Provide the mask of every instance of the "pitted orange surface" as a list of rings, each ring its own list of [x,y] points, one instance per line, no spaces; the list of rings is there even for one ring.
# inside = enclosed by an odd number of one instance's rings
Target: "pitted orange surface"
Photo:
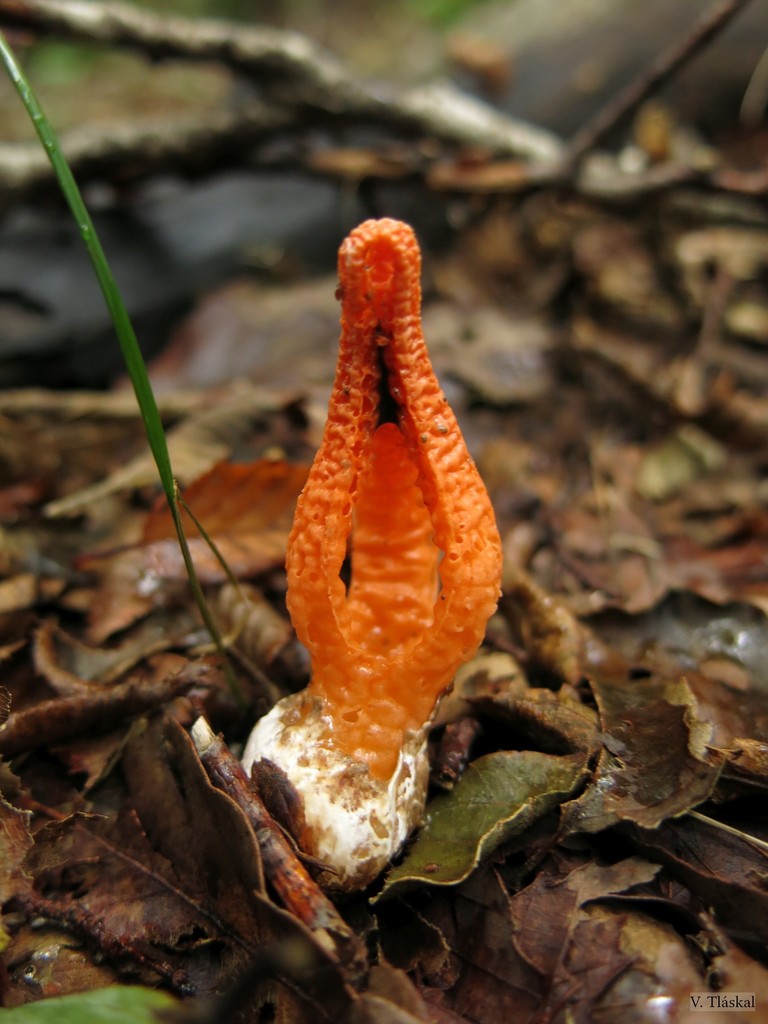
[[[338,263],[342,309],[340,350],[324,435],[297,508],[287,553],[288,607],[298,636],[308,649],[312,663],[311,692],[323,698],[332,731],[331,741],[348,756],[367,763],[373,776],[386,781],[394,772],[405,733],[422,728],[459,666],[476,652],[500,593],[501,547],[491,504],[456,421],[432,369],[421,328],[420,250],[412,229],[402,222],[385,219],[367,221],[354,230],[341,246]],[[342,576],[349,547],[352,572],[348,589]]]

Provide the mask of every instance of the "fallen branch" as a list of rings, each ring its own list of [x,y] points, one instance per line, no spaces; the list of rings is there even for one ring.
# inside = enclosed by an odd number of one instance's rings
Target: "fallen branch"
[[[291,122],[291,115],[257,101],[252,101],[238,110],[221,109],[185,117],[160,117],[129,123],[75,127],[62,135],[62,146],[71,169],[81,182],[97,179],[118,180],[122,183],[175,169],[190,172],[204,173],[223,166],[232,166],[237,156],[260,139]],[[0,143],[0,205],[6,207],[25,195],[53,184],[54,175],[46,153],[37,142],[23,143]]]
[[[118,2],[63,0],[0,0],[0,25],[134,50],[154,59],[217,61],[246,79],[262,93],[242,104],[180,118],[159,118],[137,123],[73,129],[62,136],[63,151],[78,180],[136,181],[163,170],[194,176],[226,167],[300,166],[310,173],[345,181],[386,180],[418,176],[432,189],[463,195],[513,194],[559,184],[588,199],[613,206],[688,184],[707,191],[756,196],[768,190],[766,171],[704,170],[671,160],[630,174],[604,153],[599,160],[584,159],[649,96],[710,42],[750,0],[724,0],[711,10],[592,119],[566,146],[556,135],[510,117],[446,84],[433,84],[402,92],[385,83],[372,84],[355,79],[331,55],[301,34],[226,22],[165,16]],[[0,206],[6,206],[47,186],[53,178],[46,156],[35,143],[0,144]],[[334,143],[341,129],[366,122],[388,130],[379,144]],[[258,147],[278,135],[290,144],[280,157]],[[443,144],[432,149],[397,144],[396,138],[426,138]],[[307,130],[317,131],[318,117],[326,132],[326,145],[304,141]],[[468,147],[483,155],[472,161],[460,149]]]
[[[319,939],[326,935],[336,952],[347,964],[360,966],[364,960],[363,953],[352,931],[331,902],[312,879],[281,830],[251,787],[243,769],[220,737],[215,736],[207,721],[201,717],[192,725],[191,736],[201,762],[213,784],[228,795],[246,815],[257,839],[266,875],[287,909],[312,930]]]
[[[401,93],[387,84],[362,82],[351,76],[335,58],[302,34],[223,21],[164,16],[117,2],[79,2],[75,0],[0,0],[0,23],[6,27],[137,50],[154,59],[182,59],[220,62],[258,86],[266,100],[282,108],[298,108],[336,121],[361,121],[384,124],[451,143],[486,146],[498,154],[538,161],[552,161],[561,153],[561,142],[554,134],[508,117],[447,85],[435,85]]]

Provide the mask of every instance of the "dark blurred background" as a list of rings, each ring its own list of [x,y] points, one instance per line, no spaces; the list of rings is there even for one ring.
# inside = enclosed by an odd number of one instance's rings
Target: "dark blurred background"
[[[244,273],[266,281],[290,283],[332,270],[339,240],[353,224],[368,215],[394,214],[412,220],[427,246],[441,247],[467,216],[467,205],[430,190],[415,176],[392,179],[311,173],[292,158],[298,149],[342,145],[357,150],[391,145],[394,137],[380,125],[350,124],[343,128],[319,121],[267,159],[249,160],[242,152],[195,173],[133,174],[143,155],[136,153],[124,176],[85,181],[85,194],[141,340],[149,356],[163,350],[182,316],[208,291]],[[257,2],[245,0],[177,0],[163,4],[163,11],[198,19],[212,16],[302,33],[335,55],[352,75],[411,88],[447,79],[472,96],[567,139],[693,24],[709,6],[698,0],[506,0],[375,0],[364,5],[348,0]],[[107,387],[122,370],[108,319],[79,237],[54,185],[3,204],[0,222],[0,386]],[[152,63],[140,54],[93,44],[40,38],[21,32],[10,36],[51,121],[60,134],[87,124],[108,137],[116,127],[150,118],[201,117],[236,106],[255,86],[221,65],[175,60]],[[704,52],[693,59],[646,111],[646,135],[674,124],[704,148],[730,146],[735,159],[747,136],[752,156],[766,148],[761,130],[768,79],[768,5],[754,2]],[[13,161],[13,145],[34,139],[32,129],[8,82],[0,81],[0,123],[5,161]],[[638,121],[606,140],[617,151],[629,143]],[[139,5],[157,13],[157,4]]]

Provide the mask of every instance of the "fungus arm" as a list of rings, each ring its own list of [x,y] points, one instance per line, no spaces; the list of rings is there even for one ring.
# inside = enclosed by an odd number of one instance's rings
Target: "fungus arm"
[[[332,863],[342,888],[365,886],[396,852],[423,812],[427,777],[426,736],[436,705],[459,666],[476,652],[500,593],[501,547],[490,501],[429,360],[420,324],[420,253],[413,231],[400,221],[367,221],[351,233],[340,248],[341,342],[325,431],[296,513],[287,553],[288,606],[297,634],[309,651],[313,673],[306,692],[282,700],[254,729],[243,757],[246,768],[258,757],[269,757],[283,769],[304,800],[309,852]],[[341,574],[350,549],[351,575],[348,591]]]

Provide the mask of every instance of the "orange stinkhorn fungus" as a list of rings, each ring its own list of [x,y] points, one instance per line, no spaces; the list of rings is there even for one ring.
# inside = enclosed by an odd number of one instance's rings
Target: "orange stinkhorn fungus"
[[[310,653],[313,674],[306,692],[282,700],[254,729],[243,758],[246,770],[261,756],[278,763],[304,799],[308,851],[330,863],[344,889],[366,885],[392,857],[423,813],[426,778],[426,734],[436,706],[460,665],[475,654],[500,593],[501,548],[491,503],[430,363],[421,328],[420,251],[412,229],[402,222],[386,219],[363,222],[341,245],[338,263],[342,308],[340,352],[324,435],[297,508],[287,552],[288,606],[297,634]],[[348,590],[341,576],[350,545],[351,575]]]

